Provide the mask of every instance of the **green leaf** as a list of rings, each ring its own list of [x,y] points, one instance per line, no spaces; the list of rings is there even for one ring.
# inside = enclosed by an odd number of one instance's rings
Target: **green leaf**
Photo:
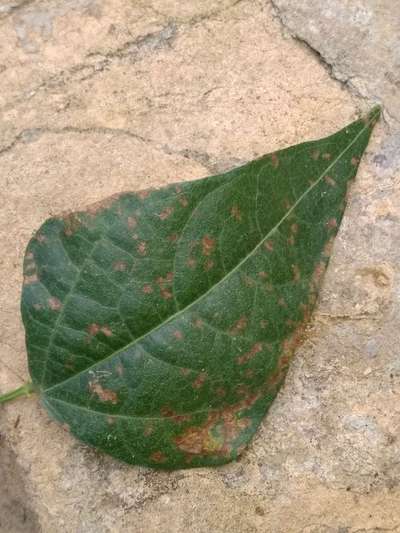
[[[31,377],[46,409],[78,438],[126,462],[164,468],[192,467],[222,464],[238,457],[257,429],[283,381],[292,354],[300,342],[317,297],[317,293],[345,207],[347,191],[380,111],[376,107],[366,119],[358,120],[328,138],[295,146],[262,157],[224,174],[143,192],[121,194],[82,211],[47,220],[29,243],[25,257],[22,308]]]

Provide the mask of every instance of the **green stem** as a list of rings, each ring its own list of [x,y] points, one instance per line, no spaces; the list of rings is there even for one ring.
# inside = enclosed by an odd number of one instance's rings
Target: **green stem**
[[[12,391],[2,395],[0,395],[0,404],[10,401],[21,396],[28,396],[35,391],[32,383],[26,383],[26,384]]]

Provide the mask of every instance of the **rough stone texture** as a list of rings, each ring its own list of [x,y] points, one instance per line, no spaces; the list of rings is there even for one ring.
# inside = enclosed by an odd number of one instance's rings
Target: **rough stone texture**
[[[9,404],[0,410],[0,454],[0,532],[158,532],[368,533],[400,530],[400,364],[398,342],[400,307],[400,213],[399,44],[392,0],[335,1],[275,0],[273,4],[251,0],[206,0],[202,2],[169,0],[14,0],[0,5],[0,163],[1,195],[0,391],[12,389],[27,380],[26,356],[19,310],[22,254],[31,234],[50,214],[78,208],[116,192],[198,177],[221,170],[276,148],[334,132],[378,99],[385,105],[385,119],[377,128],[355,183],[312,327],[290,370],[286,384],[249,449],[239,462],[220,468],[165,473],[125,466],[79,444],[47,417],[35,397]]]

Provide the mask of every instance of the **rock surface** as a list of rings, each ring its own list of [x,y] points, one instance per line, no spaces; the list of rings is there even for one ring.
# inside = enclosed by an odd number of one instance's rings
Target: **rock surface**
[[[206,0],[202,2],[169,0],[127,2],[123,0],[9,0],[0,5],[0,130],[1,196],[0,392],[16,387],[28,379],[19,305],[22,254],[32,232],[49,216],[64,210],[73,210],[117,192],[207,175],[283,146],[322,136],[338,129],[378,100],[386,109],[362,163],[338,239],[308,339],[297,354],[285,385],[256,437],[239,462],[220,468],[165,473],[122,465],[78,443],[47,417],[35,397],[9,404],[0,410],[0,532],[11,532],[171,532],[368,533],[400,530],[400,359],[398,348],[400,305],[400,165],[399,28],[391,0],[339,1],[305,0]]]

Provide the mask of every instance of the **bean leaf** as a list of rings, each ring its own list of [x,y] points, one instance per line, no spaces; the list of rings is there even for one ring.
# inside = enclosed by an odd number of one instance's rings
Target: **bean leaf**
[[[349,183],[353,179],[380,109],[374,108],[369,116],[322,140],[300,144],[262,157],[222,175],[170,185],[159,189],[120,194],[81,211],[47,220],[30,241],[25,255],[22,311],[32,382],[48,412],[81,440],[127,463],[173,468],[218,465],[237,458],[251,439],[283,382],[292,354],[303,337],[344,211]]]

